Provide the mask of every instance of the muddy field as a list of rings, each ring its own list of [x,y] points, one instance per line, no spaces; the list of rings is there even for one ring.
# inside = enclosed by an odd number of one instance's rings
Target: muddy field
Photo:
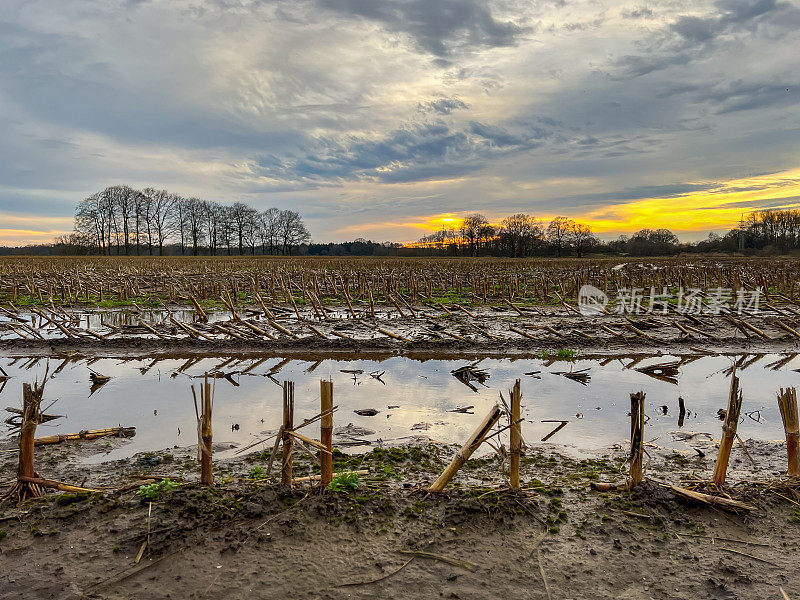
[[[37,436],[91,426],[136,425],[136,438],[85,439],[35,447],[36,472],[42,477],[103,492],[49,491],[41,498],[0,506],[0,598],[548,598],[712,598],[719,600],[800,597],[800,583],[794,563],[800,540],[800,495],[796,481],[785,479],[787,449],[774,397],[779,387],[794,385],[800,343],[799,263],[785,260],[527,261],[460,260],[106,259],[9,259],[0,261],[0,395],[12,409],[21,405],[21,386],[47,376],[43,406],[64,416],[62,425],[39,424]],[[334,471],[350,473],[347,486],[322,492],[307,482],[279,485],[280,465],[268,475],[271,441],[237,454],[250,441],[277,431],[282,381],[298,380],[298,418],[310,417],[321,377],[332,380],[343,407],[336,415]],[[519,492],[508,489],[508,434],[501,432],[464,465],[442,495],[426,492],[486,411],[517,378],[523,379],[524,449]],[[210,371],[217,380],[222,425],[214,424],[214,487],[201,487],[189,386]],[[720,440],[729,382],[737,369],[746,401],[724,491],[708,487]],[[591,488],[596,482],[628,483],[628,394],[646,391],[645,482],[632,490]],[[680,498],[669,485],[706,491],[748,504],[731,511]],[[0,481],[5,489],[16,481],[17,438],[0,434]],[[585,313],[578,290],[589,284],[609,297],[601,310]],[[451,371],[482,360],[494,379],[456,381]],[[622,297],[625,289],[662,290],[671,297],[655,308],[646,293],[641,307]],[[294,454],[294,477],[318,474],[317,459],[299,449]],[[763,291],[758,306],[733,304],[755,288]],[[674,377],[645,369],[663,363],[676,371]],[[680,290],[699,289],[689,311]],[[546,432],[563,420],[570,424],[545,442]],[[353,413],[363,408],[377,408],[376,415]]]
[[[44,477],[105,491],[101,494],[62,492],[0,508],[0,598],[286,598],[432,598],[524,597],[529,598],[780,598],[780,588],[792,596],[800,587],[794,564],[800,541],[800,493],[785,477],[786,443],[746,437],[759,431],[756,419],[775,419],[774,415],[743,416],[742,443],[733,447],[725,496],[747,503],[752,510],[726,511],[679,498],[667,486],[693,487],[711,477],[722,424],[689,420],[685,428],[674,432],[681,445],[666,449],[666,440],[647,432],[646,482],[632,491],[591,489],[596,482],[626,484],[629,441],[620,433],[618,442],[593,451],[575,444],[569,430],[546,444],[526,435],[519,491],[509,491],[505,439],[499,453],[487,448],[467,462],[442,495],[425,491],[458,450],[420,430],[412,444],[377,440],[365,449],[349,446],[350,433],[373,439],[369,431],[348,427],[335,431],[334,471],[362,473],[351,490],[321,492],[306,482],[284,487],[268,471],[271,441],[238,456],[237,432],[220,429],[214,441],[215,487],[200,486],[196,446],[179,443],[115,460],[105,458],[137,443],[137,438],[69,441],[36,449],[37,471]],[[5,487],[13,482],[17,461],[15,438],[0,443],[0,479]],[[719,356],[720,364],[738,365],[743,381],[759,361],[775,367],[774,357],[743,356],[731,361]],[[24,359],[8,367],[15,385],[26,370],[33,377],[48,359]],[[318,474],[316,460],[295,452],[294,477]],[[543,407],[527,386],[523,404],[543,418]],[[65,396],[67,388],[51,387],[64,377],[70,383],[75,377],[64,370],[48,383],[52,395]],[[112,399],[118,391],[102,387],[88,403]],[[786,361],[778,372],[765,368],[763,377],[792,377]],[[457,414],[449,417],[474,425],[481,415]],[[647,407],[651,426],[658,422],[654,399]],[[394,396],[376,396],[373,403],[383,409]],[[88,364],[102,369],[110,359],[88,359]],[[744,385],[750,398],[758,379]],[[356,417],[337,413],[337,424]],[[120,365],[138,373],[138,363]],[[349,393],[337,383],[338,397]],[[656,382],[670,390],[677,384]],[[85,390],[85,378],[75,383]]]
[[[522,490],[512,493],[504,487],[503,462],[497,455],[471,461],[444,495],[426,495],[423,490],[452,456],[455,447],[428,444],[375,450],[359,456],[336,454],[335,469],[369,469],[354,492],[319,494],[300,484],[293,488],[257,481],[257,468],[268,459],[263,453],[218,464],[218,486],[207,490],[194,483],[194,448],[177,448],[169,453],[150,453],[89,468],[77,464],[87,446],[74,444],[42,451],[41,460],[52,477],[129,490],[100,496],[77,494],[52,495],[17,508],[3,507],[2,522],[0,598],[253,598],[307,597],[312,598],[474,598],[499,597],[552,598],[780,598],[779,586],[790,594],[800,586],[795,566],[800,518],[797,507],[782,498],[792,491],[754,482],[778,477],[782,470],[779,446],[746,441],[756,468],[739,448],[732,457],[731,474],[733,495],[756,506],[752,514],[734,514],[685,503],[661,485],[705,475],[714,464],[707,458],[653,452],[648,467],[649,481],[632,492],[598,492],[589,488],[591,481],[624,482],[626,452],[621,448],[578,460],[544,447],[530,450],[522,460]],[[136,479],[153,475],[187,481],[151,503],[136,492]],[[149,531],[150,544],[138,565],[134,561]],[[307,460],[299,458],[298,473],[309,467]],[[3,473],[10,473],[13,461],[6,458]]]
[[[342,307],[332,307],[329,319],[315,319],[313,315],[286,313],[283,319],[270,320],[255,309],[249,310],[250,318],[232,319],[224,313],[209,313],[216,318],[209,323],[186,322],[195,334],[180,329],[170,311],[98,311],[64,310],[59,322],[64,326],[91,318],[99,324],[95,329],[75,327],[70,336],[37,314],[20,309],[13,319],[0,317],[0,351],[5,355],[56,355],[71,351],[96,356],[144,354],[195,354],[234,353],[282,356],[318,353],[342,354],[359,353],[402,353],[407,355],[478,356],[530,355],[562,348],[579,350],[584,353],[627,354],[651,353],[655,351],[689,353],[789,352],[800,348],[800,310],[789,305],[777,311],[764,309],[743,319],[726,315],[607,315],[585,316],[564,308],[545,307],[520,314],[509,308],[470,308],[470,314],[449,312],[422,307],[415,317],[380,309],[375,317],[352,318]],[[40,337],[20,329],[22,321]],[[57,320],[53,313],[48,313],[53,322]],[[270,326],[270,321],[283,331]],[[102,326],[98,314],[103,314]]]
[[[608,353],[665,351],[736,352],[784,351],[797,347],[800,337],[800,262],[784,259],[671,258],[628,261],[617,259],[579,260],[424,259],[196,258],[135,258],[94,257],[39,259],[0,259],[0,352],[40,354],[72,350],[88,353],[249,352],[283,354],[307,352],[414,352],[508,354],[563,348]]]

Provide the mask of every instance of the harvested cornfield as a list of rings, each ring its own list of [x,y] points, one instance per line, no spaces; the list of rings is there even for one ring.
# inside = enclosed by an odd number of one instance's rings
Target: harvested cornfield
[[[94,257],[90,258],[19,258],[0,260],[0,344],[39,352],[64,345],[84,351],[103,348],[123,351],[134,341],[138,349],[187,351],[234,350],[247,352],[351,349],[461,352],[479,350],[496,354],[572,349],[612,350],[668,348],[684,351],[776,351],[800,339],[800,310],[797,306],[800,263],[786,259],[713,259],[674,258],[642,261],[600,260],[410,259],[271,257],[221,257],[161,258]]]
[[[347,300],[392,302],[392,297],[417,302],[439,303],[496,304],[506,300],[531,304],[560,304],[561,300],[575,300],[582,285],[590,284],[616,298],[621,289],[715,290],[719,288],[734,290],[763,288],[767,299],[793,302],[800,297],[797,283],[800,278],[800,262],[792,259],[684,258],[648,259],[523,259],[461,258],[447,259],[417,258],[203,257],[29,257],[0,259],[0,303],[90,305],[111,307],[123,305],[161,306],[172,303],[190,306],[193,298],[210,306],[223,306],[221,298],[229,296],[235,304],[256,304],[258,295],[272,303],[338,302],[344,304]]]
[[[596,572],[609,572],[625,546],[644,557],[621,575],[632,586],[665,572],[662,597],[682,587],[685,596],[704,597],[737,580],[742,556],[787,572],[780,582],[795,585],[788,545],[800,490],[793,474],[798,463],[795,377],[800,363],[800,311],[795,288],[800,272],[794,260],[586,260],[218,258],[97,258],[5,259],[0,262],[0,392],[6,394],[8,435],[0,435],[0,470],[3,480],[3,553],[11,561],[0,587],[16,597],[60,595],[67,576],[75,596],[150,597],[180,580],[181,593],[202,596],[217,585],[236,590],[246,564],[260,584],[265,573],[296,568],[312,551],[329,554],[338,566],[312,572],[307,595],[385,597],[393,577],[430,577],[425,589],[436,589],[443,576],[420,563],[425,560],[454,571],[443,578],[484,591],[486,582],[509,597],[532,582],[527,561],[506,580],[519,555],[536,557],[540,597],[566,597],[578,582],[598,590]],[[48,530],[66,546],[92,550],[36,580],[35,589],[14,574],[53,555]],[[673,569],[674,556],[686,555],[687,536],[704,537],[703,530],[726,542],[704,544],[694,580]],[[773,579],[749,583],[754,598],[775,592]],[[267,584],[293,598],[297,584],[283,577]],[[607,584],[598,597],[617,597],[618,585]],[[376,573],[365,571],[362,555],[380,567]],[[567,572],[546,556],[567,557]]]

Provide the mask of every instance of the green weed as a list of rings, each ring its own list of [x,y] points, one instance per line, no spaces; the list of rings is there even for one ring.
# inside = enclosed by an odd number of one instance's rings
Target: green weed
[[[145,501],[158,501],[166,494],[180,485],[179,483],[172,481],[168,478],[167,478],[155,483],[147,485],[142,485],[137,492]]]
[[[359,473],[352,471],[348,472],[342,473],[333,478],[327,487],[327,491],[346,493],[354,491],[358,489],[360,480]]]

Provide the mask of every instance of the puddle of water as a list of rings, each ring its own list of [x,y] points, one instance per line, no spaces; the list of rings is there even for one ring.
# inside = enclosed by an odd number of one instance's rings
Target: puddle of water
[[[72,328],[88,330],[102,334],[108,333],[119,328],[136,327],[141,320],[151,326],[170,325],[170,316],[182,322],[193,323],[197,315],[194,310],[181,309],[165,310],[160,309],[135,311],[124,309],[115,310],[75,311],[69,313],[69,318],[59,317],[62,323],[67,324]],[[64,338],[63,332],[43,317],[23,310],[19,316],[25,323],[33,327],[44,339]],[[14,326],[23,331],[26,337],[32,337],[29,331],[19,325],[19,321],[4,314],[0,314],[0,337],[15,338],[19,336],[10,326]],[[228,311],[207,311],[208,323],[226,322],[232,317]],[[333,319],[342,321],[346,323],[351,316],[347,309],[326,309],[327,315]],[[282,311],[278,317],[279,321],[297,321],[295,311]],[[242,310],[240,314],[244,318],[254,318],[258,321],[265,321],[263,316]],[[315,315],[310,308],[299,308],[301,316],[313,320]],[[390,312],[378,312],[376,318],[383,321],[391,320]],[[140,329],[136,336],[151,338],[156,337]]]
[[[683,397],[688,412],[681,431],[708,432],[718,439],[721,425],[716,412],[726,406],[730,379],[727,370],[739,357],[707,356],[680,365],[675,384],[626,367],[633,360],[628,358],[549,363],[538,359],[484,359],[478,365],[490,374],[484,384],[471,380],[474,391],[450,372],[469,363],[463,360],[419,360],[394,356],[379,360],[350,360],[326,359],[319,362],[274,358],[263,360],[224,357],[193,359],[121,359],[74,360],[54,373],[62,361],[51,358],[43,407],[58,400],[47,412],[65,417],[38,427],[37,436],[122,425],[137,427],[137,435],[126,445],[87,459],[92,462],[126,457],[139,452],[191,445],[197,441],[190,385],[207,371],[233,372],[232,381],[217,378],[214,411],[214,440],[244,446],[278,427],[281,421],[282,391],[276,381],[295,381],[295,423],[319,412],[319,379],[328,377],[334,381],[335,428],[352,424],[375,432],[356,436],[371,441],[401,442],[410,436],[425,435],[440,442],[463,442],[493,404],[518,378],[522,379],[524,438],[535,444],[558,424],[541,420],[569,420],[569,424],[552,437],[548,442],[589,450],[626,442],[629,436],[630,392],[646,391],[646,439],[658,445],[686,450],[688,445],[669,434],[678,430],[678,396]],[[777,388],[798,385],[797,358],[773,368],[782,354],[744,358],[739,374],[744,397],[739,433],[742,438],[776,440],[784,437],[776,396]],[[5,370],[11,377],[0,391],[4,406],[19,406],[21,385],[44,375],[47,359],[24,358],[6,362]],[[91,371],[112,377],[89,397]],[[663,362],[676,357],[663,356],[637,361],[634,368]],[[559,372],[581,373],[589,377],[585,384],[565,376]],[[362,416],[353,411],[372,408],[380,411],[374,416]],[[474,414],[449,412],[472,404]],[[382,382],[368,374],[383,371]],[[316,424],[305,433],[318,437]],[[104,441],[87,442],[102,450]],[[271,441],[252,450],[271,446]],[[232,449],[216,455],[231,455]],[[266,377],[272,370],[275,381]]]

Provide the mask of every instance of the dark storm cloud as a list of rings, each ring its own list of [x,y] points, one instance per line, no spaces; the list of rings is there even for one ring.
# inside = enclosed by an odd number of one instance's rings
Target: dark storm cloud
[[[64,34],[44,34],[0,23],[0,36],[5,35],[12,42],[0,55],[0,75],[3,79],[3,92],[13,96],[30,114],[43,121],[90,131],[113,134],[117,140],[134,143],[169,143],[191,148],[229,147],[264,151],[273,145],[284,146],[297,138],[297,132],[264,128],[261,132],[250,126],[235,122],[195,99],[183,98],[172,89],[162,88],[159,94],[151,88],[144,91],[132,86],[128,80],[131,74],[123,72],[110,62],[97,60],[92,49],[80,38]]]
[[[773,0],[720,0],[715,4],[719,14],[703,18],[692,16],[681,17],[671,24],[670,29],[687,42],[691,46],[705,43],[725,33],[735,33],[743,29],[752,29],[758,27],[762,23],[770,25],[785,26],[776,17],[778,13],[794,10],[790,4]]]
[[[419,48],[438,57],[446,58],[460,49],[477,50],[483,48],[514,46],[529,28],[509,20],[500,20],[494,16],[490,4],[483,0],[439,0],[435,2],[428,0],[315,0],[319,6],[348,17],[357,16],[377,22],[390,31],[409,35]]]
[[[55,217],[70,213],[74,205],[73,200],[65,200],[59,201],[49,197],[38,197],[25,194],[12,193],[7,195],[0,195],[0,212],[7,214],[22,215],[35,214],[41,216]]]
[[[720,30],[719,26],[720,22],[715,19],[707,19],[691,16],[686,17],[682,17],[671,25],[671,30],[686,40],[694,44],[702,43],[714,38]]]

